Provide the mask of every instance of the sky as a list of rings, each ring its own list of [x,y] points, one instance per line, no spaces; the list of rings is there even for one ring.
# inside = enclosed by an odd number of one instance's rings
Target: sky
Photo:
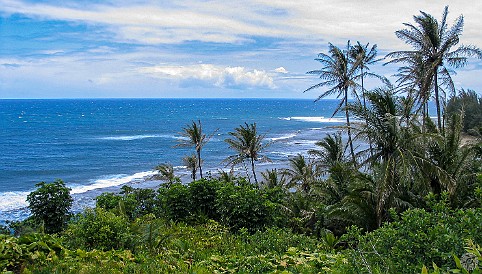
[[[284,0],[246,0],[242,1],[190,0],[177,1],[73,0],[0,0],[0,98],[316,98],[324,89],[302,92],[321,80],[305,72],[322,68],[315,59],[320,52],[327,52],[329,42],[343,49],[349,40],[354,43],[377,45],[380,58],[393,51],[411,49],[395,36],[395,31],[405,28],[404,23],[413,23],[413,16],[425,11],[440,20],[445,5],[449,6],[449,24],[462,14],[465,21],[461,44],[482,46],[482,1],[451,0],[447,1],[419,0],[390,1],[376,0],[306,0],[302,1]],[[473,89],[480,93],[482,89],[482,60],[471,59],[466,67],[459,69],[453,79],[457,88]],[[397,65],[382,66],[382,62],[370,68],[374,72],[389,77],[394,82]],[[367,85],[373,88],[380,84],[372,80]]]

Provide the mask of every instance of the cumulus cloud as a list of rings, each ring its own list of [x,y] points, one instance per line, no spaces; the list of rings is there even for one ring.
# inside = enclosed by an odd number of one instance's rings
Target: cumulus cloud
[[[182,86],[190,86],[189,83],[195,83],[202,82],[206,84],[224,88],[259,87],[272,89],[276,88],[273,82],[273,78],[266,72],[262,70],[249,70],[244,67],[230,67],[218,66],[211,64],[196,64],[198,65],[182,66],[162,66],[142,67],[138,71],[158,78],[180,80]]]
[[[283,67],[279,67],[275,69],[275,73],[276,72],[284,74],[286,74],[289,72]]]

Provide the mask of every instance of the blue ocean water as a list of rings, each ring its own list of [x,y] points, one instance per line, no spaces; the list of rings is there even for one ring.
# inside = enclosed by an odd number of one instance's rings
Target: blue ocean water
[[[315,103],[311,100],[273,99],[66,99],[62,100],[0,100],[0,220],[17,220],[28,216],[26,197],[29,192],[35,189],[35,184],[41,181],[51,182],[58,178],[64,180],[71,189],[74,197],[74,210],[93,205],[95,197],[105,191],[117,191],[123,184],[130,184],[136,187],[152,186],[160,182],[145,181],[156,165],[167,162],[173,164],[177,173],[188,180],[188,171],[183,167],[182,158],[193,153],[193,147],[174,147],[180,141],[182,128],[194,120],[201,120],[205,134],[215,133],[202,152],[204,171],[214,172],[226,166],[221,162],[232,153],[224,140],[229,137],[228,132],[242,124],[256,122],[259,132],[266,134],[266,141],[273,142],[264,153],[274,161],[269,164],[261,164],[259,169],[285,166],[289,157],[316,147],[314,143],[324,137],[327,133],[337,131],[333,126],[341,125],[344,120],[342,113],[330,119],[337,104],[337,100],[322,100]]]

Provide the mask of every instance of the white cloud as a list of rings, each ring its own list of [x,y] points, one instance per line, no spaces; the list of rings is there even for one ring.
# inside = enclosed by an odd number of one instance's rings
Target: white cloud
[[[283,67],[279,67],[275,69],[275,72],[286,74],[289,72]]]
[[[106,4],[89,4],[76,0],[60,1],[0,0],[0,17],[16,14],[43,21],[54,20],[66,21],[71,26],[89,26],[80,29],[95,30],[91,32],[77,32],[76,28],[66,28],[69,37],[78,38],[78,43],[62,49],[67,43],[56,44],[62,33],[59,27],[59,37],[46,30],[39,29],[32,42],[43,47],[26,54],[10,54],[16,58],[0,60],[0,84],[7,82],[14,88],[16,84],[30,80],[35,83],[34,87],[49,83],[72,85],[82,83],[114,90],[119,86],[132,87],[133,96],[137,96],[138,84],[143,83],[149,87],[153,83],[170,88],[174,85],[230,88],[248,88],[260,87],[280,90],[301,91],[317,81],[316,76],[304,75],[306,71],[319,68],[319,64],[313,61],[317,53],[325,51],[328,41],[343,47],[348,39],[378,45],[380,55],[409,47],[395,37],[394,31],[404,28],[403,22],[411,23],[421,9],[440,19],[444,5],[449,4],[449,24],[453,22],[458,15],[463,14],[465,18],[464,34],[461,38],[461,43],[482,46],[480,31],[482,27],[482,1],[472,1],[469,6],[464,0],[431,1],[331,0],[307,0],[303,1],[281,0],[256,0],[236,1],[214,0],[130,1],[124,0],[110,1]],[[481,85],[474,71],[462,75],[463,70],[458,70],[460,77],[456,77],[463,85],[478,89]],[[377,73],[390,75],[389,69],[397,70],[394,66],[376,68]],[[187,41],[213,42],[222,44],[185,43]],[[207,64],[187,65],[183,59],[191,63],[199,61]],[[214,88],[212,92],[216,95],[219,89]],[[161,78],[167,81],[159,81],[154,78]]]
[[[362,2],[354,0],[307,0],[303,1],[281,0],[247,0],[242,2],[217,0],[206,1],[172,1],[162,6],[152,2],[131,4],[107,5],[98,4],[85,6],[78,4],[63,7],[44,3],[33,4],[15,0],[0,0],[0,11],[10,14],[19,13],[34,17],[99,24],[115,35],[118,41],[144,44],[177,43],[195,40],[205,42],[238,43],[249,41],[252,36],[263,36],[315,43],[331,41],[338,44],[350,39],[379,44],[380,48],[390,51],[404,44],[394,36],[394,32],[404,27],[403,22],[412,22],[412,16],[423,10],[439,18],[445,5],[450,5],[449,21],[453,21],[459,14],[464,14],[466,20],[463,40],[470,44],[482,45],[482,39],[479,33],[482,26],[482,17],[478,15],[482,7],[482,1],[474,1],[469,5],[463,0],[448,0],[442,3],[430,1],[407,0],[403,1],[390,1],[368,0]]]
[[[139,72],[148,74],[154,77],[178,80],[183,84],[189,86],[189,83],[193,83],[198,84],[197,80],[213,86],[228,88],[253,87],[260,87],[273,89],[276,87],[273,82],[273,78],[266,72],[262,70],[248,70],[243,67],[230,67],[218,66],[211,64],[195,64],[197,65],[183,66],[161,66],[143,67],[139,69]]]
[[[0,0],[0,10],[9,13],[19,13],[35,17],[47,18],[59,20],[78,21],[103,25],[116,35],[118,40],[139,43],[178,43],[186,41],[193,41],[233,43],[238,43],[247,40],[245,36],[256,35],[267,35],[274,36],[288,34],[283,29],[269,24],[263,23],[261,18],[253,22],[255,10],[251,10],[235,9],[228,4],[217,2],[200,5],[195,2],[191,3],[187,2],[173,7],[166,7],[150,4],[141,4],[125,6],[115,6],[99,5],[83,7],[62,7],[46,4],[35,4],[12,0]],[[244,13],[245,16],[240,17],[240,13]]]

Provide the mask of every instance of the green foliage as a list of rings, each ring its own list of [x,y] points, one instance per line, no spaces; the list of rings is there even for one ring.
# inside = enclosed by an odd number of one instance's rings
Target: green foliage
[[[477,135],[478,129],[482,127],[482,100],[475,91],[471,90],[467,90],[461,89],[458,95],[451,97],[447,105],[446,113],[449,117],[454,114],[458,114],[463,113],[463,131],[467,133]]]
[[[7,221],[8,229],[13,231],[14,236],[19,236],[37,232],[40,232],[42,229],[41,224],[37,221],[31,216],[26,219],[21,221]],[[6,234],[10,234],[10,230],[8,233],[3,233]]]
[[[27,197],[28,206],[31,211],[32,215],[35,220],[43,225],[46,233],[56,233],[61,231],[65,226],[70,216],[69,212],[73,202],[73,200],[70,194],[70,189],[66,187],[64,182],[61,180],[57,180],[52,183],[39,182],[41,183],[36,184],[37,189],[29,194]]]
[[[473,240],[467,240],[467,246],[465,247],[466,251],[460,258],[456,255],[453,255],[454,261],[456,265],[456,269],[451,269],[447,272],[451,273],[478,274],[482,273],[481,265],[482,261],[482,254],[481,256],[482,248],[478,245],[474,244]],[[423,265],[421,273],[426,274],[430,273],[433,274],[441,274],[441,269],[434,263],[432,264],[433,270],[429,272],[429,268]]]
[[[119,214],[126,215],[130,220],[134,220],[148,214],[156,214],[159,210],[159,204],[156,192],[151,189],[140,189],[127,186],[123,186],[121,194],[107,193],[103,193],[96,198],[96,206]]]
[[[204,216],[210,219],[220,219],[216,209],[216,194],[218,190],[221,186],[220,182],[214,179],[201,179],[193,182],[188,185],[189,194],[189,198],[193,213],[200,217]]]
[[[273,212],[276,207],[276,205],[269,200],[267,196],[262,193],[256,186],[249,184],[240,184],[228,183],[217,191],[216,207],[221,219],[220,222],[228,226],[234,230],[245,228],[252,232],[264,229],[264,227],[272,225],[274,220]]]
[[[21,273],[28,265],[40,267],[59,260],[59,256],[62,256],[65,250],[64,249],[59,242],[59,240],[49,235],[41,234],[31,234],[16,238],[14,237],[4,235],[0,235],[0,272],[11,271],[17,273]]]
[[[130,242],[130,224],[125,216],[116,214],[100,208],[95,209],[87,209],[82,213],[77,214],[65,232],[64,238],[68,246],[82,248],[88,250],[98,249],[103,250],[118,249],[128,247]]]
[[[163,214],[166,218],[177,221],[188,220],[192,215],[192,208],[190,199],[189,194],[189,187],[180,183],[176,183],[168,188],[164,188],[159,189],[159,198]]]
[[[387,273],[416,273],[424,266],[434,263],[444,269],[456,267],[452,258],[453,254],[460,256],[465,253],[464,248],[465,239],[472,239],[477,243],[482,241],[480,230],[482,226],[482,209],[450,210],[446,198],[433,204],[431,212],[421,209],[408,210],[400,216],[400,220],[386,225],[374,231],[363,236],[359,236],[356,249],[349,251],[349,255],[353,258],[351,262],[353,269],[361,269],[366,272],[371,268],[375,268]]]

